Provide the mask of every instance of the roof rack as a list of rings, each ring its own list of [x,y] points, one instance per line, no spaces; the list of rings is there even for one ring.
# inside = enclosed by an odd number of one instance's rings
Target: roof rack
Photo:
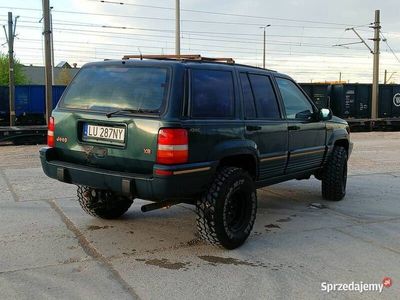
[[[193,60],[200,61],[219,62],[225,62],[230,64],[234,64],[236,62],[231,58],[226,58],[220,57],[216,58],[204,57],[198,54],[192,54],[188,55],[126,55],[121,58],[125,60],[132,59],[138,59],[142,60],[145,59],[166,60]]]

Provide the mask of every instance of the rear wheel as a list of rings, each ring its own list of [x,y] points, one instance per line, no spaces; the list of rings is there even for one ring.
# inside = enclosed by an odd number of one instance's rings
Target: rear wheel
[[[196,206],[197,216],[197,227],[201,237],[212,244],[220,246],[229,249],[233,249],[238,247],[243,244],[249,235],[253,227],[256,216],[257,204],[256,190],[252,179],[248,173],[242,169],[234,167],[223,167],[217,174],[213,182],[206,193],[199,199]]]
[[[327,200],[334,201],[338,201],[343,199],[346,193],[347,177],[347,158],[348,160],[347,152],[345,148],[340,146],[335,146],[327,163],[324,169],[322,177],[322,196]]]
[[[78,186],[77,192],[78,200],[79,204],[86,213],[95,217],[106,219],[114,219],[119,217],[123,215],[129,208],[132,204],[133,200],[129,198],[123,196],[117,195],[109,191],[100,190],[91,188],[86,186]]]

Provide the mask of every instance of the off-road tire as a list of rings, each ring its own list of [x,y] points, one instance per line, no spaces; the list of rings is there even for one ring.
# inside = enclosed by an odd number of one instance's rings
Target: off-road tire
[[[213,181],[208,189],[201,198],[197,200],[196,208],[197,216],[197,227],[201,238],[214,245],[230,249],[234,249],[243,244],[248,237],[253,227],[256,216],[257,206],[257,197],[254,182],[250,175],[242,169],[234,167],[223,167],[217,173]]]
[[[104,191],[98,190],[85,186],[78,186],[77,191],[78,201],[83,210],[88,214],[92,216],[104,219],[115,219],[123,215],[129,208],[132,204],[133,200],[123,196],[116,195],[108,191]]]
[[[346,148],[339,146],[335,146],[327,163],[324,169],[322,179],[322,195],[324,199],[332,201],[338,201],[343,199],[346,193],[347,173],[347,162],[348,158]]]

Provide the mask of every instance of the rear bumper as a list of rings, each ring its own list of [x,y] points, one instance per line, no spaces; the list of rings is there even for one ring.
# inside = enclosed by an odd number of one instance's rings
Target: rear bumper
[[[203,192],[208,186],[217,167],[217,162],[209,162],[169,166],[161,165],[154,165],[154,169],[165,171],[171,175],[145,175],[132,173],[112,171],[93,167],[66,162],[62,161],[57,158],[53,148],[43,147],[40,151],[40,157],[43,170],[46,175],[50,177],[66,183],[89,186],[90,187],[112,191],[116,193],[127,195],[148,200],[157,201],[168,199],[181,199],[190,198]]]

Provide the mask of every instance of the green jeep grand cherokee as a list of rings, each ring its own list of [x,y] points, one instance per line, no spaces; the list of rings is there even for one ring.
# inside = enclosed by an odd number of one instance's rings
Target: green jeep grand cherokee
[[[346,122],[333,116],[329,109],[318,110],[302,90],[290,77],[273,71],[237,64],[230,60],[224,63],[198,56],[177,58],[147,57],[152,59],[128,59],[90,63],[83,67],[64,93],[49,122],[48,146],[39,150],[43,169],[49,177],[78,186],[78,200],[83,209],[91,215],[102,218],[117,218],[127,211],[135,198],[150,199],[153,203],[142,206],[142,212],[184,202],[196,205],[198,230],[202,238],[213,244],[233,249],[244,243],[251,231],[255,220],[257,207],[257,188],[293,179],[305,179],[313,175],[322,181],[322,196],[328,200],[339,201],[346,195],[347,161],[352,148],[349,138],[349,128]]]

